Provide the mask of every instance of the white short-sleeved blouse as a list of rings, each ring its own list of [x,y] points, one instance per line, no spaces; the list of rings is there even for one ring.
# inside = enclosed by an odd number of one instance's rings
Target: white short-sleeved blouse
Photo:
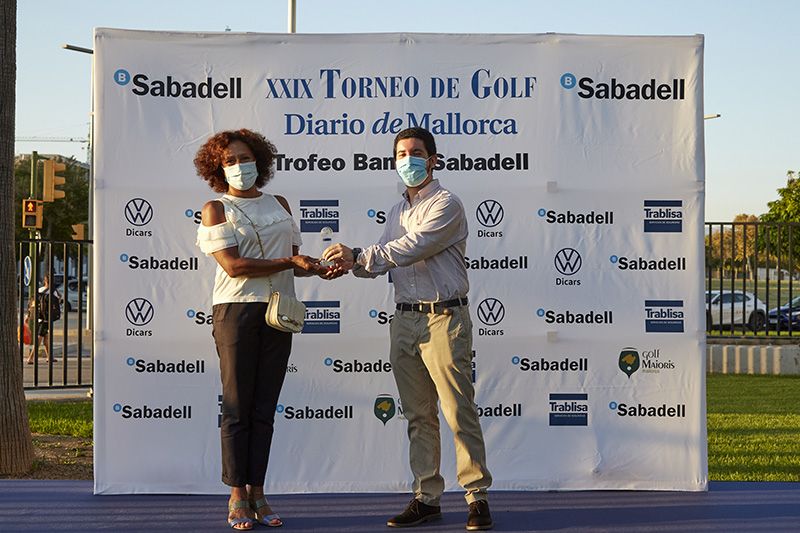
[[[300,246],[302,242],[299,229],[292,217],[277,200],[274,196],[264,193],[254,198],[244,198],[225,195],[219,200],[223,202],[226,221],[214,226],[199,225],[196,243],[205,254],[210,255],[217,251],[237,246],[241,257],[262,258],[261,250],[252,225],[242,211],[251,219],[260,237],[264,250],[263,258],[272,259],[292,256],[292,246]],[[216,270],[212,304],[243,302],[268,302],[270,293],[267,277],[241,277],[231,278],[218,263]],[[277,273],[269,277],[273,289],[289,295],[295,296],[293,270],[289,269]]]

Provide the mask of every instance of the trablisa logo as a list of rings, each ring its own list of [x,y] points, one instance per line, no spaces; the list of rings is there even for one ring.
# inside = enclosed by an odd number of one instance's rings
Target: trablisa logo
[[[339,232],[339,200],[300,200],[300,231],[307,233],[319,233],[323,228],[328,227],[334,232]]]
[[[654,78],[647,80],[633,82],[621,81],[614,77],[605,81],[596,81],[590,77],[577,78],[574,74],[567,72],[560,77],[560,85],[567,90],[573,90],[577,85],[579,89],[576,94],[582,99],[617,100],[685,100],[685,78],[675,78],[663,84]]]
[[[114,82],[123,87],[132,82],[133,87],[130,92],[138,96],[146,96],[172,98],[231,99],[242,99],[242,77],[231,77],[224,81],[215,81],[210,75],[201,81],[193,80],[186,81],[174,78],[170,75],[151,78],[148,74],[140,73],[132,75],[125,69],[117,69],[113,75]]]
[[[341,314],[339,310],[340,306],[340,301],[304,301],[306,308],[305,320],[302,333],[309,334],[323,333],[334,334],[340,333]]]
[[[684,321],[685,315],[683,309],[683,300],[645,300],[645,331],[648,333],[680,333],[684,332]]]
[[[588,426],[588,394],[584,393],[550,393],[548,402],[549,404],[549,426]]]
[[[671,233],[678,233],[682,232],[683,209],[683,204],[682,200],[644,200],[644,232]]]

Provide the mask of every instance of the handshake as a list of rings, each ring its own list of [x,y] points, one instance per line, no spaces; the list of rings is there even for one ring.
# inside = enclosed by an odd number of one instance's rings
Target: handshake
[[[353,268],[354,260],[352,249],[340,243],[335,243],[324,250],[321,259],[317,259],[307,256],[301,255],[292,257],[295,273],[297,275],[317,275],[324,279],[331,280],[340,277]]]

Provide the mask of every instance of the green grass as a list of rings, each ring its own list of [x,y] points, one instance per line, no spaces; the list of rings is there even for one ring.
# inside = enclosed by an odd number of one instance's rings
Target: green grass
[[[800,481],[800,376],[765,376],[708,374],[707,379],[707,405],[709,478],[716,481]],[[32,401],[28,403],[32,432],[53,435],[67,435],[92,438],[92,406],[91,399],[71,402],[52,402]]]
[[[32,432],[50,435],[63,435],[79,437],[92,438],[93,433],[92,424],[93,417],[91,400],[80,400],[76,401],[60,401],[56,402],[46,401],[32,401],[28,402],[29,419]]]
[[[718,481],[800,481],[800,393],[800,376],[762,376],[709,374],[707,380],[707,406],[709,478]]]

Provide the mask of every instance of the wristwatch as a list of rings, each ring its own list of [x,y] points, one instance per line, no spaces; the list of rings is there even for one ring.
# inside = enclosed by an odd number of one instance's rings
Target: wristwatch
[[[362,252],[362,248],[357,247],[353,247],[355,248],[352,248],[353,260],[354,264],[358,262],[358,258]]]

